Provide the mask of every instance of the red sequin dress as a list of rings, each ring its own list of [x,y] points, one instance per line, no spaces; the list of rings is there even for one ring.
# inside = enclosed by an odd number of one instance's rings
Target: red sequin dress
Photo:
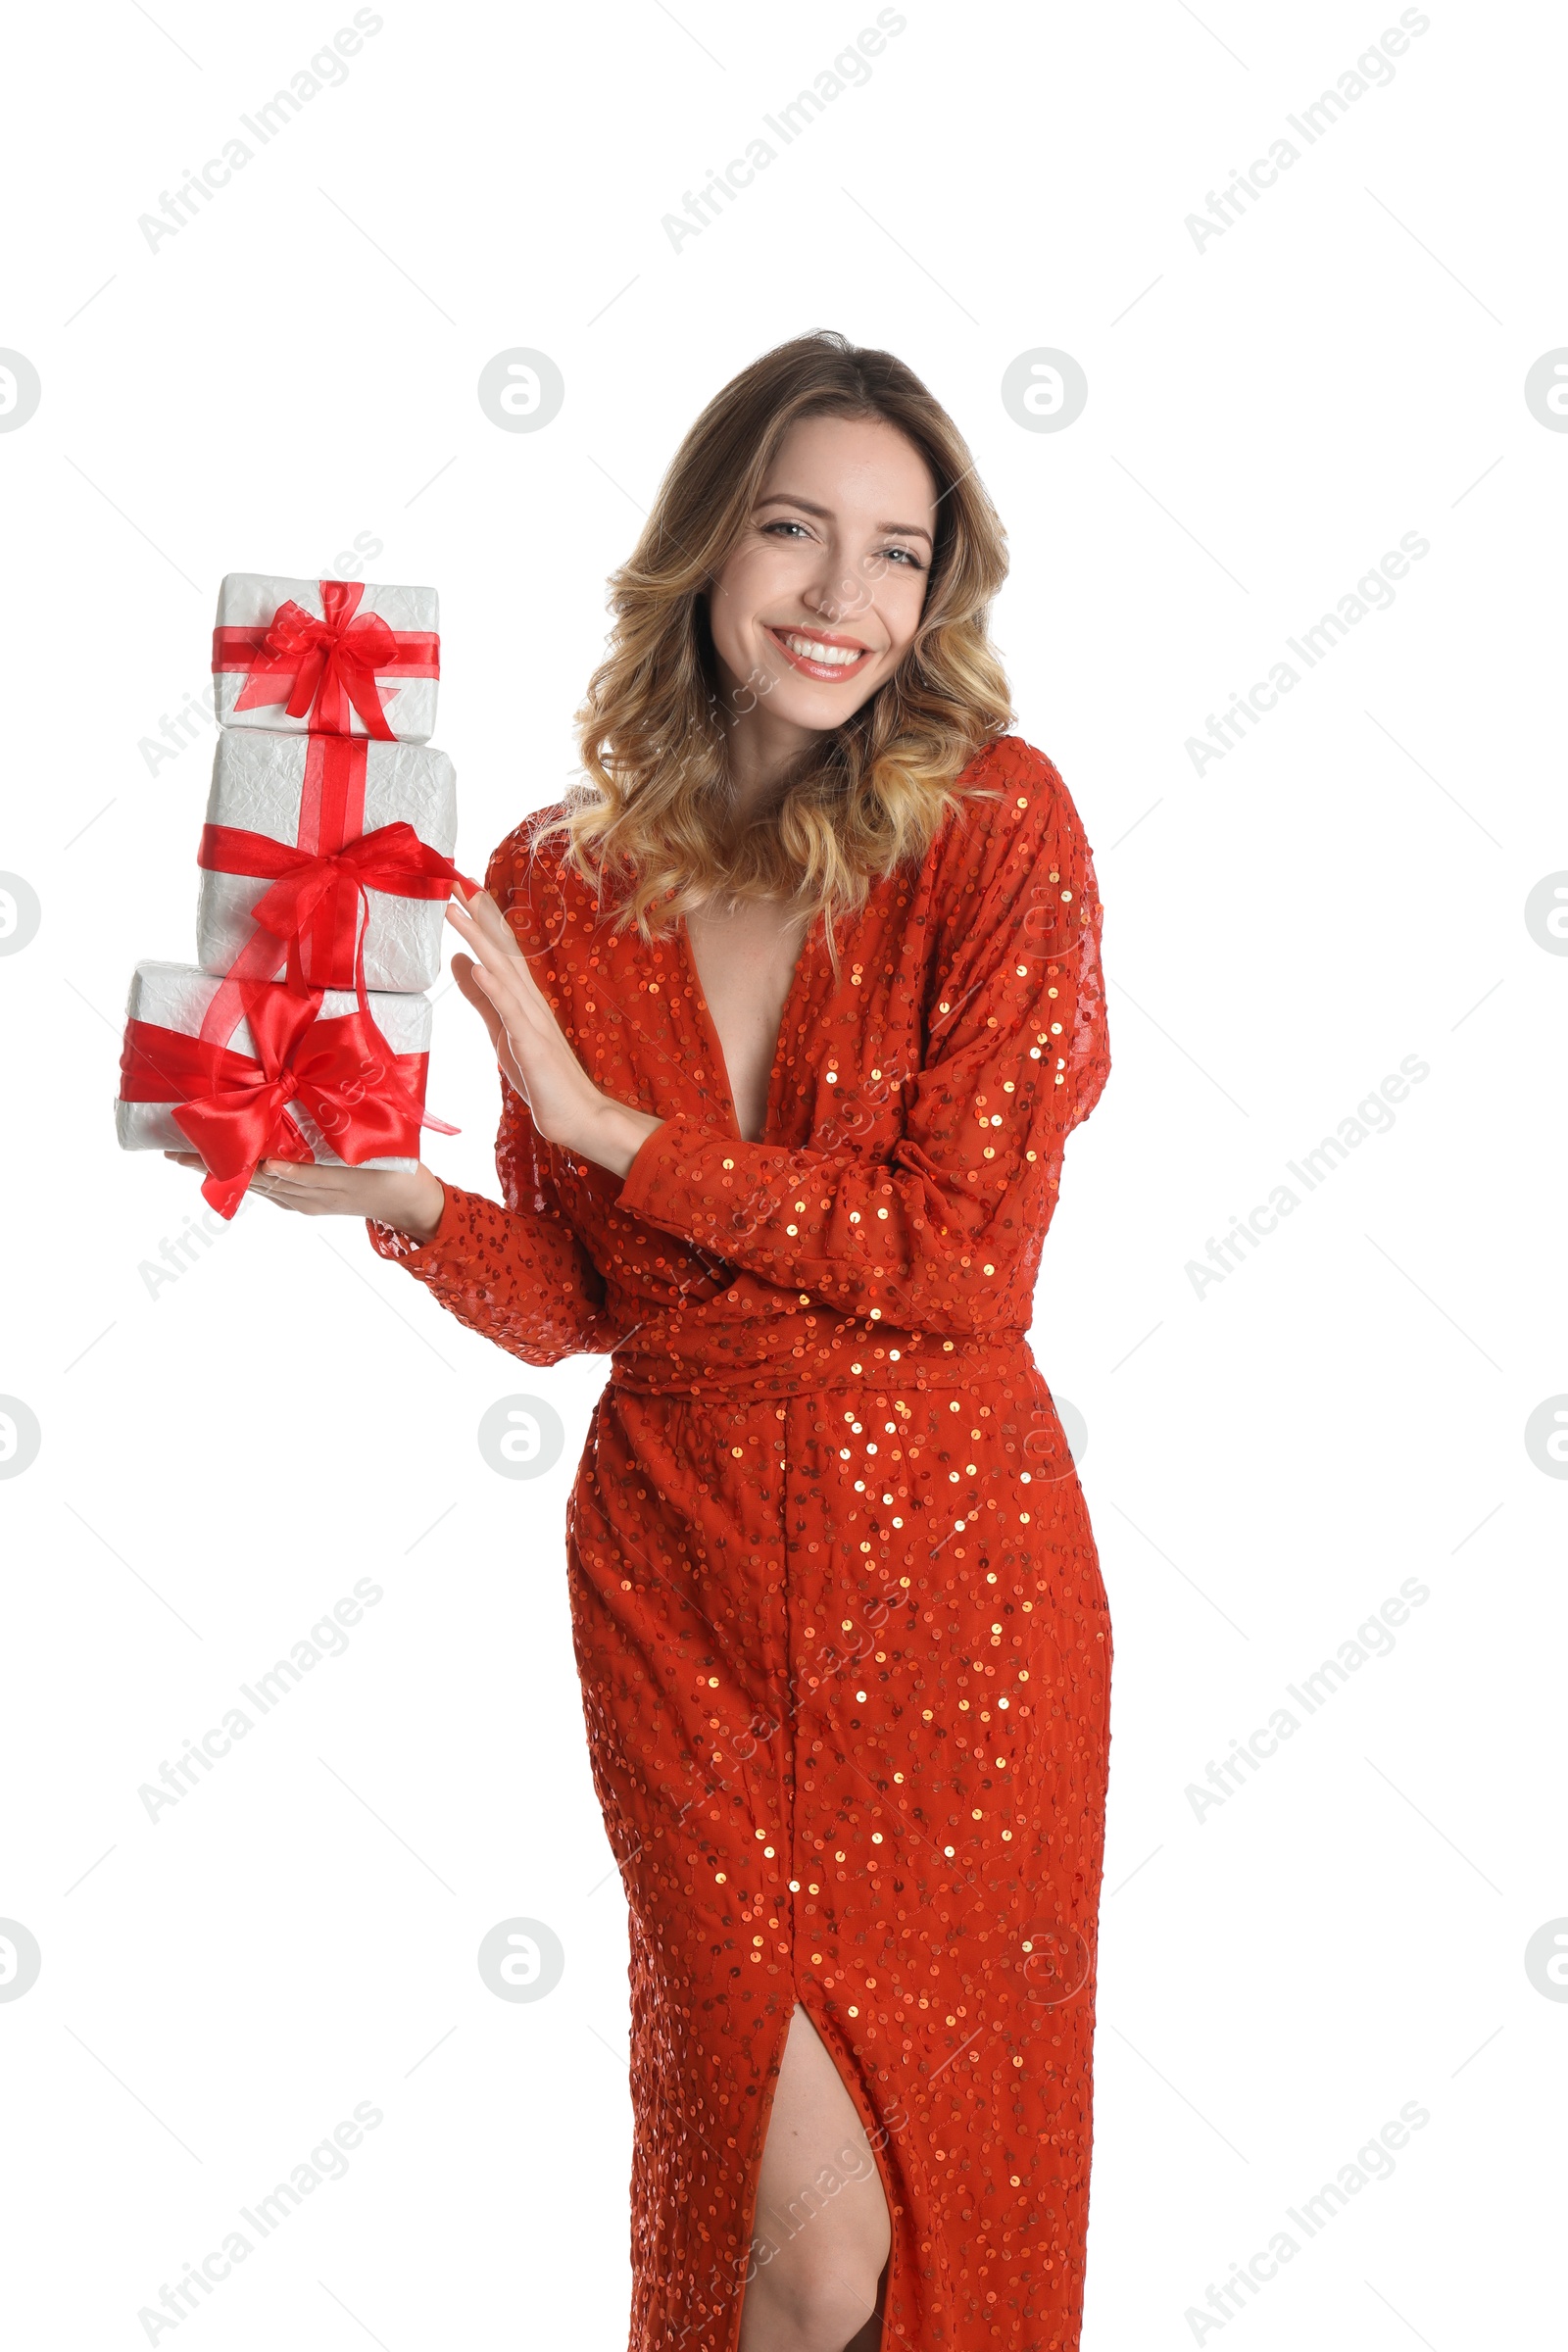
[[[836,971],[817,926],[802,953],[782,1019],[763,1141],[739,1140],[719,1046],[682,929],[648,946],[597,919],[594,896],[522,827],[496,853],[488,878],[582,1062],[607,1095],[663,1118],[623,1180],[541,1142],[507,1087],[497,1157],[507,1205],[450,1188],[439,1231],[423,1248],[377,1226],[371,1236],[467,1325],[535,1366],[583,1350],[613,1351],[568,1509],[568,1583],[593,1778],[630,1906],[633,2352],[734,2352],[746,2276],[779,2241],[779,2221],[754,2213],[760,2157],[788,2023],[799,2000],[835,2060],[873,2146],[893,2223],[883,2343],[927,2352],[1068,2352],[1079,2344],[1090,2152],[1094,1965],[1108,1738],[1109,1625],[1092,1531],[1054,1403],[1024,1340],[1067,1134],[1095,1103],[1108,1070],[1093,863],[1069,794],[1045,757],[1005,736],[970,763],[962,803],[921,864],[873,887],[863,910],[839,924]]]

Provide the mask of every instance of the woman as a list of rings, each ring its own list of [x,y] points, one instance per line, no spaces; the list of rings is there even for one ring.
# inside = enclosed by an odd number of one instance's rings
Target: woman
[[[258,1188],[306,1214],[367,1214],[374,1243],[466,1323],[536,1366],[583,1349],[613,1352],[569,1508],[568,1577],[593,1772],[631,1909],[634,2352],[853,2352],[1077,2346],[1087,2207],[1093,1971],[1107,1742],[1108,1625],[1094,1543],[1055,1411],[1024,1340],[1067,1133],[1094,1106],[1107,1070],[1093,865],[1071,800],[1051,762],[1014,737],[985,616],[1004,573],[1004,535],[951,419],[898,360],[814,334],[770,352],[720,392],[687,437],[615,595],[616,629],[583,713],[584,795],[520,826],[493,857],[484,893],[448,910],[469,950],[453,968],[489,1029],[503,1076],[502,1207],[435,1178],[270,1163]]]

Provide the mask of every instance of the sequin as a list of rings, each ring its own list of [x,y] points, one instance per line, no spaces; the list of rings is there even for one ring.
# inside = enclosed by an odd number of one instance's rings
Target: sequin
[[[1094,1972],[1107,1750],[1110,1632],[1094,1541],[1056,1410],[1024,1342],[1067,1133],[1091,1110],[1108,1072],[1093,863],[1067,791],[1044,757],[1008,736],[970,764],[964,805],[918,868],[880,884],[840,931],[837,970],[818,935],[803,951],[782,1020],[762,1142],[739,1139],[718,1047],[681,934],[652,950],[596,924],[593,899],[521,826],[496,854],[488,878],[582,1062],[605,1092],[662,1118],[623,1182],[542,1143],[507,1087],[497,1154],[506,1206],[455,1189],[427,1246],[372,1225],[372,1240],[467,1324],[535,1366],[583,1350],[613,1353],[569,1505],[566,1569],[591,1767],[631,1918],[633,2352],[735,2352],[767,2119],[792,2008],[804,2003],[868,2131],[893,2223],[883,2345],[932,2352],[1073,2352],[1079,2343],[1090,2158]],[[1007,1098],[1005,1121],[976,1120],[978,1097]]]

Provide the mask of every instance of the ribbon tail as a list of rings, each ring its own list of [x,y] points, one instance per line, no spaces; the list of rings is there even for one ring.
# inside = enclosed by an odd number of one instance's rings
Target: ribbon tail
[[[296,673],[292,672],[285,659],[269,660],[262,649],[254,655],[248,674],[235,703],[235,712],[256,708],[270,708],[286,704]]]
[[[371,1021],[366,978],[365,944],[368,926],[369,911],[368,893],[363,882],[360,886],[357,907],[357,930],[355,950],[355,988],[359,1010],[368,1022]]]
[[[382,692],[377,684],[373,669],[362,669],[344,664],[340,681],[349,701],[362,719],[368,735],[379,740],[394,741],[392,729],[386,719]]]
[[[231,1220],[248,1188],[252,1171],[224,1179],[209,1171],[204,1179],[201,1188],[202,1195],[212,1208],[226,1220]]]
[[[260,1163],[259,1159],[226,1178],[209,1170],[201,1188],[204,1197],[225,1221],[232,1218],[255,1177]],[[281,1123],[281,1133],[273,1138],[260,1156],[302,1163],[311,1163],[315,1157],[291,1115],[285,1111]]]
[[[352,732],[350,720],[350,703],[338,650],[334,648],[328,657],[324,667],[314,724],[321,731],[336,735],[347,736]]]
[[[172,1109],[173,1122],[208,1166],[202,1189],[205,1200],[226,1219],[233,1215],[262,1159],[270,1157],[308,1162],[314,1156],[286,1104],[280,1103],[270,1113],[253,1099],[227,1114],[213,1097],[184,1102]],[[215,1169],[214,1159],[226,1163]]]
[[[327,659],[320,648],[314,647],[302,652],[285,707],[288,715],[297,718],[306,715],[321,684]]]
[[[449,1136],[461,1134],[461,1128],[443,1121],[430,1112],[415,1096],[393,1066],[389,1056],[386,1077],[386,1090],[402,1102],[416,1127]]]
[[[419,1128],[449,1136],[460,1134],[462,1130],[458,1127],[442,1121],[420,1103],[395,1072],[388,1069],[387,1089],[401,1099],[411,1116]]]

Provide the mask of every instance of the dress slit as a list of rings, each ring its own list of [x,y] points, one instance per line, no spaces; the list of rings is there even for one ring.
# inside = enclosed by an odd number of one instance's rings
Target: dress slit
[[[759,2116],[755,2140],[744,2166],[738,2205],[742,2226],[741,2242],[749,2249],[755,2238],[760,2173],[793,2011],[785,2011],[780,2032],[768,2063],[763,2086],[759,2101]],[[750,2280],[746,2279],[735,2301],[733,2325],[727,2332],[723,2352],[737,2352],[743,2317],[745,2296]]]
[[[889,2133],[886,2126],[869,2113],[873,2103],[853,2051],[842,2041],[825,2006],[817,2010],[804,1988],[798,1987],[796,1996],[833,2061],[841,2081],[865,2131],[888,2214],[890,2237],[880,2341],[885,2345],[888,2339],[888,2314],[893,2310],[896,2291],[902,2290],[901,2260],[901,2215],[908,2200],[899,2195],[884,2159]]]
[[[890,2240],[883,2304],[883,2329],[900,2278],[900,2212],[904,2199],[897,2197],[883,2155],[887,2130],[866,2113],[872,2103],[851,2050],[842,2045],[827,2010],[815,2008],[805,1988],[797,1983],[794,1999],[816,2032],[866,2133],[889,2219]],[[782,2031],[771,2059],[761,2099],[756,2140],[744,2169],[739,2205],[746,2246],[755,2241],[760,2173],[783,2057],[793,2021],[793,2006],[785,2013]],[[737,2352],[744,2308],[744,2292],[737,2301],[733,2329],[728,2335],[722,2352]]]

